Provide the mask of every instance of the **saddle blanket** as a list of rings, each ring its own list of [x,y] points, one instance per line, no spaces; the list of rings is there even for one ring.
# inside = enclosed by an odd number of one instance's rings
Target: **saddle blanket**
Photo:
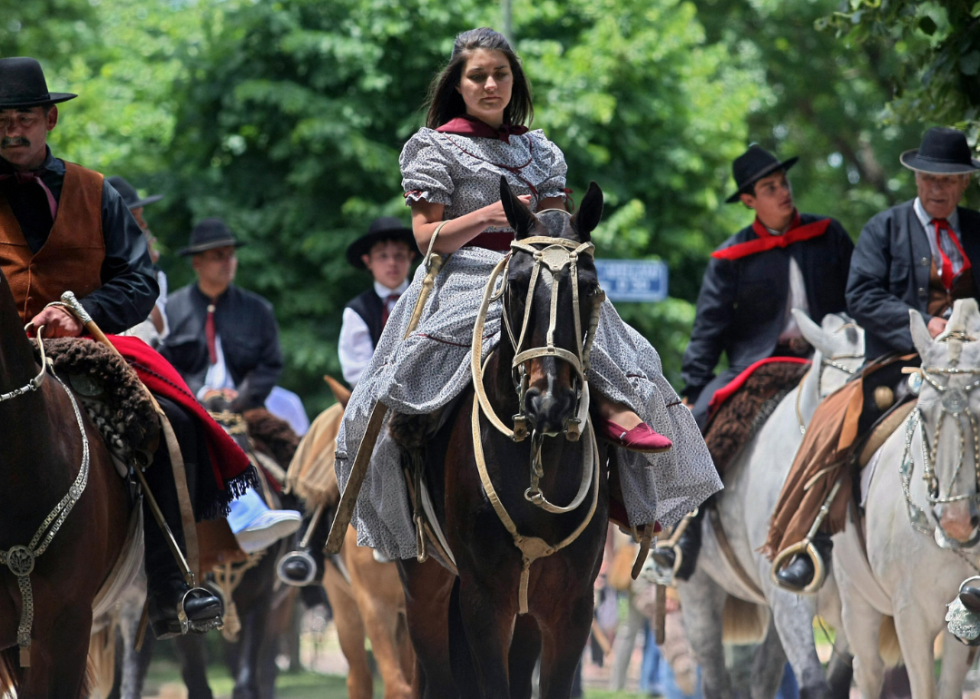
[[[715,393],[709,405],[710,421],[705,436],[705,440],[719,474],[723,474],[734,457],[759,429],[778,402],[787,393],[797,386],[811,364],[805,359],[788,357],[763,359],[751,365],[727,385]]]

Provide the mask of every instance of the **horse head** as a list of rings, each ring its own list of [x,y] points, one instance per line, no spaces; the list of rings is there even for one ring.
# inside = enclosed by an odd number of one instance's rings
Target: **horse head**
[[[923,443],[923,474],[933,514],[946,540],[939,543],[956,547],[970,546],[980,541],[980,511],[978,507],[980,471],[977,464],[980,441],[978,418],[980,413],[980,347],[980,312],[975,299],[957,300],[946,330],[936,339],[932,338],[921,315],[914,310],[910,311],[912,340],[922,360],[921,371],[922,382],[918,401]]]
[[[839,388],[859,369],[864,360],[864,330],[845,314],[827,314],[818,326],[803,310],[793,309],[793,314],[804,338],[815,348],[813,363],[817,370],[817,389],[819,398],[823,398]]]
[[[248,437],[247,424],[242,414],[233,410],[232,405],[233,397],[224,390],[208,390],[199,402],[212,417],[238,445],[246,453],[250,452]]]
[[[533,214],[512,192],[506,179],[501,177],[501,200],[515,237],[503,287],[503,320],[513,351],[512,374],[520,399],[520,411],[536,435],[556,436],[564,431],[575,440],[588,406],[586,378],[599,310],[604,295],[600,288],[594,263],[591,236],[601,217],[603,198],[600,188],[593,182],[574,216],[561,209],[550,209]]]

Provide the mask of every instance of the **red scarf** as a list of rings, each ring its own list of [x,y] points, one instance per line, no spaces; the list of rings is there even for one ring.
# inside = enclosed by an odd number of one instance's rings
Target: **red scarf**
[[[522,135],[528,132],[528,128],[523,125],[502,124],[498,129],[482,121],[468,115],[462,115],[451,120],[435,130],[439,132],[473,137],[497,139],[509,144],[510,135]]]
[[[802,226],[799,212],[794,211],[794,217],[789,229],[783,235],[772,235],[757,217],[751,227],[758,237],[756,239],[741,243],[713,252],[712,257],[717,259],[734,260],[777,248],[785,248],[795,243],[819,237],[825,233],[831,222],[830,218],[819,220]]]

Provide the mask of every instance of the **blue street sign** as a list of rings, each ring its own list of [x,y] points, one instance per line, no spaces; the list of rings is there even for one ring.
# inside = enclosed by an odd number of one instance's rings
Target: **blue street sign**
[[[668,295],[668,269],[666,263],[660,260],[596,260],[595,262],[601,287],[611,301],[646,302],[654,302],[663,301]]]

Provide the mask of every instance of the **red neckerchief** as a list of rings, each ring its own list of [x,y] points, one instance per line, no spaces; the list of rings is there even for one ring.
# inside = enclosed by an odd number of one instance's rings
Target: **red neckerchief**
[[[510,135],[521,135],[528,132],[528,127],[521,125],[502,124],[499,128],[495,128],[484,122],[468,115],[463,115],[453,119],[435,130],[439,132],[474,137],[497,139],[509,144]]]
[[[819,237],[825,233],[831,222],[830,218],[819,220],[802,226],[799,212],[794,211],[794,217],[789,229],[781,235],[772,235],[756,217],[752,227],[758,238],[738,244],[713,252],[712,257],[717,259],[734,260],[743,258],[755,254],[777,248],[785,248],[795,243]]]

